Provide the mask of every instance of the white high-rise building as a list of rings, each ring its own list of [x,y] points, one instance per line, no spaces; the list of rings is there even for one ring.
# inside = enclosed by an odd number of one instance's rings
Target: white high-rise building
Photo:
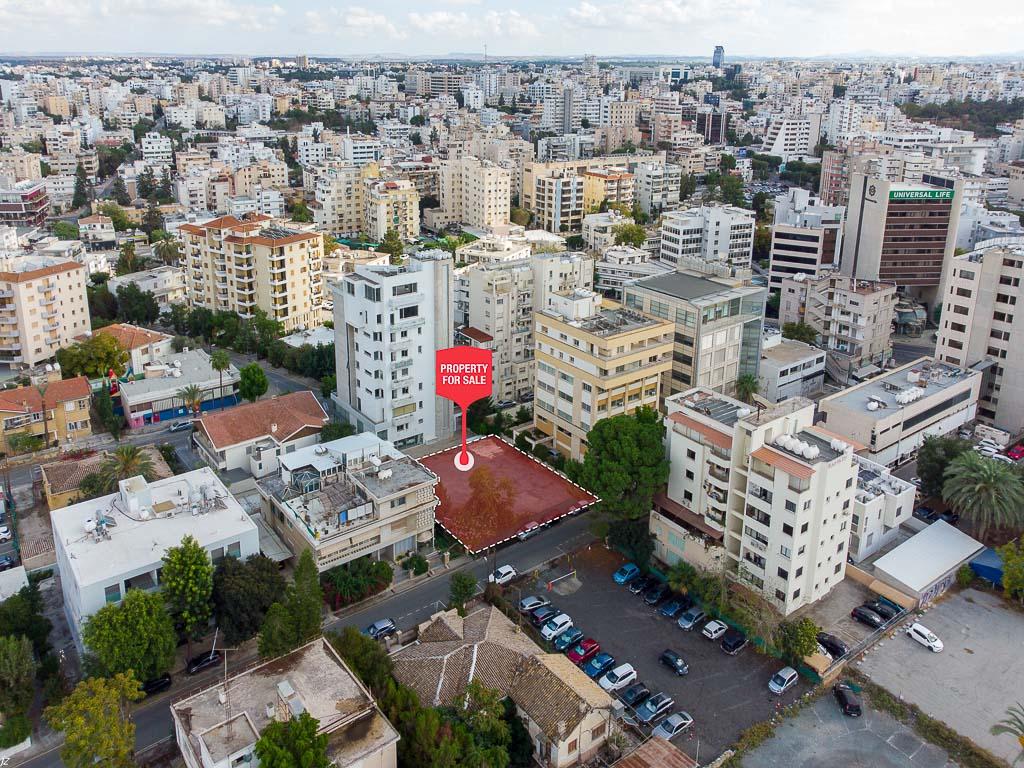
[[[493,163],[470,156],[443,161],[440,172],[439,186],[442,215],[449,223],[457,223],[475,227],[492,228],[509,223],[511,200],[511,175],[509,170]]]
[[[634,198],[646,215],[655,217],[661,213],[678,208],[681,180],[681,166],[669,163],[637,163],[629,168],[634,176]]]
[[[767,154],[781,157],[783,161],[798,160],[805,156],[812,155],[821,135],[821,114],[810,114],[800,116],[784,117],[773,121],[768,129],[763,146],[763,151]]]
[[[428,250],[411,255],[406,266],[358,266],[333,285],[336,360],[338,379],[334,400],[341,413],[360,432],[369,431],[399,447],[428,443],[450,436],[454,431],[454,404],[436,395],[435,350],[453,346],[452,298],[453,284],[453,263],[449,252]]]
[[[162,135],[152,130],[142,138],[142,156],[146,164],[152,166],[170,166],[172,162],[173,150],[173,143],[171,139]]]
[[[662,220],[660,258],[681,266],[685,263],[701,262],[734,268],[749,269],[751,262],[755,222],[753,211],[732,206],[700,206],[702,207],[666,213]]]

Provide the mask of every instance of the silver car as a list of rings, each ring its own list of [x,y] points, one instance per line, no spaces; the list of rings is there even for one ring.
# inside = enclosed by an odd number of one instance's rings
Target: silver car
[[[652,737],[666,740],[670,740],[692,726],[693,722],[693,718],[686,712],[680,712],[671,715],[663,720],[652,732]]]

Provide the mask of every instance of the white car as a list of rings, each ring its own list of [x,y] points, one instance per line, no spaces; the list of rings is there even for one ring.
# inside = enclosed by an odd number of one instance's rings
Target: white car
[[[824,646],[818,643],[816,647],[816,653],[826,658],[831,662],[834,660],[832,656]]]
[[[652,737],[666,740],[670,740],[693,725],[693,717],[685,712],[680,712],[671,715],[661,722],[652,732]]]
[[[1013,465],[1017,463],[1014,460],[1005,455],[997,453],[989,457],[993,460],[1003,463]]]
[[[799,676],[796,670],[787,666],[782,669],[773,675],[768,686],[770,691],[779,696],[798,682]]]
[[[943,651],[944,646],[941,640],[925,626],[919,623],[915,622],[906,629],[906,634],[935,653]]]
[[[4,542],[8,541],[12,539],[12,535],[9,527],[5,525],[0,526],[0,542]]]
[[[633,666],[627,663],[614,668],[601,677],[599,681],[600,686],[606,691],[611,692],[619,690],[636,681],[637,677],[637,673]]]
[[[720,621],[716,620],[712,620],[705,625],[702,631],[703,636],[711,640],[718,640],[728,629],[727,625]]]
[[[518,576],[517,570],[511,565],[498,566],[495,571],[488,576],[488,581],[500,585],[506,585]]]
[[[563,632],[573,626],[573,622],[569,614],[561,613],[550,620],[544,625],[541,631],[542,636],[546,641],[551,641]]]

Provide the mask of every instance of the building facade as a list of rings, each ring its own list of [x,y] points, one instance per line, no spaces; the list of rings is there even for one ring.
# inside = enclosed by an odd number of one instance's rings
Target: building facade
[[[702,206],[698,208],[669,212],[663,216],[661,228],[661,247],[660,256],[662,260],[682,265],[701,262],[738,269],[749,269],[751,264],[755,223],[753,212],[731,206]]]
[[[773,290],[780,289],[784,278],[801,273],[813,278],[818,277],[823,269],[838,267],[841,254],[842,232],[845,208],[841,206],[823,206],[819,199],[806,190],[793,187],[784,195],[776,196],[770,256],[769,287]]]

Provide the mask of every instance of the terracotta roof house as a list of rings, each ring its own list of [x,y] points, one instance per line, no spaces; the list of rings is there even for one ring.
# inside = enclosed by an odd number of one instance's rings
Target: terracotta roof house
[[[44,496],[51,511],[67,506],[76,499],[82,481],[85,476],[99,471],[103,463],[111,454],[107,452],[101,452],[75,461],[60,460],[45,464],[40,466]],[[155,446],[144,446],[140,449],[152,460],[154,471],[154,480],[165,479],[173,476],[173,472]]]
[[[314,394],[309,391],[301,391],[242,405],[226,410],[209,412],[195,422],[195,442],[200,453],[211,466],[226,472],[237,470],[240,476],[264,477],[278,471],[281,455],[319,442],[320,432],[329,421],[329,417]]]
[[[144,365],[161,362],[165,358],[173,353],[172,344],[172,336],[125,323],[116,323],[94,331],[96,335],[108,335],[114,337],[129,354],[131,368],[134,373],[139,374],[143,373]]]
[[[697,762],[666,739],[652,738],[646,741],[629,754],[623,757],[613,764],[613,768],[697,768]]]
[[[0,391],[0,415],[2,443],[0,450],[6,453],[17,451],[15,435],[29,435],[41,438],[47,432],[44,442],[50,446],[57,442],[64,444],[91,435],[90,408],[91,389],[88,381],[83,375],[78,377],[50,382],[42,387],[26,386]]]

